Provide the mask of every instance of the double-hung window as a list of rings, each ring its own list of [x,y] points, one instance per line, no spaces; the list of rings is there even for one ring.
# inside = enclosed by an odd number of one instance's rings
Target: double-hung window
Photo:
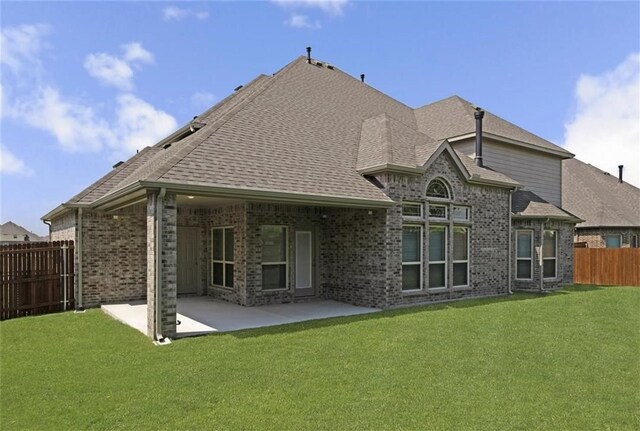
[[[211,233],[212,241],[212,282],[214,285],[231,288],[233,287],[234,267],[234,235],[232,227],[223,227],[221,228],[213,228]]]
[[[516,279],[523,280],[532,280],[533,249],[533,231],[529,230],[516,230]]]
[[[404,225],[402,235],[402,291],[418,290],[422,288],[422,226],[412,225]]]
[[[288,286],[288,230],[286,226],[262,226],[261,232],[262,238],[262,290],[271,290],[286,289]]]
[[[447,273],[447,226],[431,226],[429,230],[429,288],[441,288],[446,287]]]
[[[454,227],[453,230],[454,233],[453,238],[453,287],[457,287],[468,286],[469,278],[468,276],[469,272],[469,228],[463,227]]]
[[[542,248],[543,266],[543,278],[548,279],[557,278],[557,231],[553,230],[545,230],[544,232]]]

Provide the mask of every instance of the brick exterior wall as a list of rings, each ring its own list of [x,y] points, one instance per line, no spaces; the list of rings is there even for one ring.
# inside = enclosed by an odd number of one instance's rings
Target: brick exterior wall
[[[635,235],[639,244],[640,242],[640,227],[601,228],[576,228],[576,233],[574,239],[575,242],[586,242],[589,248],[606,248],[605,235],[621,235],[622,242],[621,247],[626,248],[632,247],[632,239]]]
[[[51,220],[51,241],[56,241],[71,240],[76,241],[77,216],[76,211],[73,211],[63,215],[55,219]]]
[[[432,164],[423,176],[410,176],[387,174],[376,177],[384,185],[386,193],[396,202],[395,206],[388,210],[386,228],[387,273],[386,282],[388,291],[387,306],[398,306],[412,304],[446,301],[464,298],[502,295],[508,293],[508,271],[509,259],[507,246],[508,240],[509,210],[509,191],[501,188],[473,185],[466,182],[460,175],[450,156],[444,152]],[[448,226],[448,242],[451,246],[453,239],[453,226],[470,227],[469,268],[469,285],[465,287],[452,288],[453,265],[449,246],[447,288],[435,290],[428,289],[429,270],[428,261],[429,228],[431,225]],[[402,227],[403,223],[423,225],[423,250],[422,290],[418,292],[402,292]],[[446,201],[430,200],[435,204],[462,205],[470,207],[471,217],[470,223],[436,222],[425,216],[428,212],[426,193],[427,186],[433,178],[443,178],[451,188],[452,199]],[[402,201],[419,202],[423,203],[423,219],[402,218]]]
[[[541,287],[540,281],[541,275],[541,268],[538,262],[540,257],[536,247],[540,247],[542,242],[543,230],[556,230],[558,235],[557,244],[557,256],[556,279],[543,280],[542,288],[545,290],[555,290],[560,289],[565,285],[573,283],[573,238],[574,224],[551,220],[550,221],[535,219],[531,220],[513,219],[512,241],[513,257],[513,274],[512,278],[513,282],[512,286],[513,290],[534,291],[540,291]],[[533,236],[534,246],[533,253],[533,268],[531,280],[518,280],[516,270],[516,232],[518,229],[527,230],[533,230]]]

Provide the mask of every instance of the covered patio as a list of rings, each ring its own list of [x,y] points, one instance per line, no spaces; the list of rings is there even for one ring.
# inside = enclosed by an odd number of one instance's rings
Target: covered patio
[[[373,308],[355,306],[331,300],[319,300],[306,302],[266,305],[255,307],[246,307],[222,301],[206,296],[191,296],[189,297],[179,297],[177,301],[177,319],[180,323],[176,326],[177,338],[201,335],[211,333],[226,332],[254,328],[272,326],[317,319],[372,313],[380,310]],[[134,301],[125,303],[101,305],[101,309],[110,316],[138,330],[147,335],[147,301]]]

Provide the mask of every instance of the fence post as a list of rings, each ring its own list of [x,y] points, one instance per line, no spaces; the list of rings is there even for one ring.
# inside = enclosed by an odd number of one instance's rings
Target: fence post
[[[67,288],[68,268],[67,264],[68,258],[68,250],[69,248],[66,242],[63,242],[63,245],[61,246],[63,261],[62,265],[63,267],[62,273],[63,281],[63,310],[66,311],[67,309]]]

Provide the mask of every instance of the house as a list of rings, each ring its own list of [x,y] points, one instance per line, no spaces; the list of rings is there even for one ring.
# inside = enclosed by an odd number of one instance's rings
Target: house
[[[8,221],[0,226],[0,245],[28,242],[35,242],[48,241],[48,237],[42,237],[11,221]]]
[[[145,148],[42,218],[51,222],[53,239],[76,239],[78,275],[76,301],[85,306],[147,298],[148,336],[158,339],[175,335],[177,294],[208,295],[246,307],[326,298],[357,305],[381,308],[509,294],[511,289],[550,290],[572,282],[573,228],[579,219],[561,209],[561,165],[572,154],[455,96],[414,110],[325,62],[299,57],[272,76],[261,75],[154,146]]]
[[[576,159],[568,159],[563,161],[563,207],[585,220],[576,226],[575,241],[581,245],[593,248],[616,248],[627,247],[638,248],[640,235],[640,189],[628,183],[623,181],[623,165],[619,166],[619,173],[617,177]]]

